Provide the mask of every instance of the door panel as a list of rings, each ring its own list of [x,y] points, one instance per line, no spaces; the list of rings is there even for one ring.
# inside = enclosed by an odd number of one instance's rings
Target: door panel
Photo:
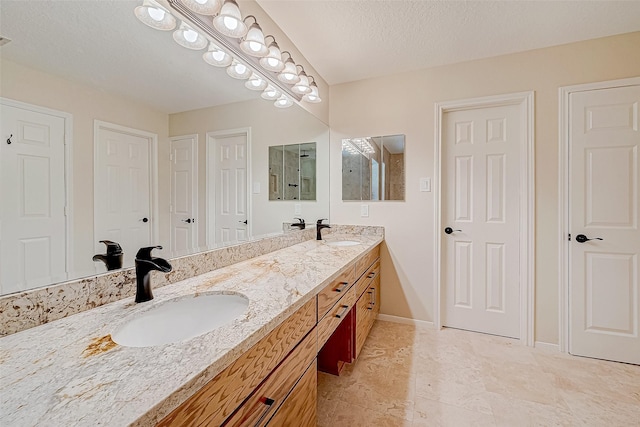
[[[226,243],[238,241],[244,241],[248,239],[248,227],[246,222],[248,218],[247,167],[248,163],[247,152],[247,138],[245,134],[222,136],[214,138],[215,150],[218,154],[215,160],[214,175],[217,179],[214,184],[215,192],[209,197],[215,197],[215,243]]]
[[[569,99],[569,157],[570,165],[569,186],[570,208],[569,222],[572,237],[569,247],[569,308],[570,316],[569,349],[571,354],[640,364],[640,345],[639,328],[640,284],[638,274],[638,258],[640,254],[640,239],[638,203],[640,196],[638,169],[640,165],[638,154],[640,135],[638,131],[640,85],[570,93]],[[576,238],[580,234],[591,239],[596,238],[603,239],[580,242]]]
[[[517,338],[520,333],[519,232],[519,176],[522,116],[519,105],[512,106],[490,107],[448,112],[443,115],[443,181],[442,185],[443,211],[443,226],[453,228],[452,234],[443,234],[443,269],[446,288],[442,325]]]
[[[198,229],[196,219],[198,208],[197,201],[198,197],[197,154],[197,135],[171,138],[171,248],[173,256],[179,256],[191,253],[198,248]]]
[[[94,224],[95,253],[104,253],[104,246],[99,240],[113,240],[120,244],[124,252],[123,267],[133,266],[135,255],[140,247],[151,245],[151,221],[156,220],[151,217],[150,174],[150,137],[133,134],[136,130],[127,131],[97,126],[97,137],[94,194],[95,201]],[[104,264],[95,262],[97,271],[106,271]]]
[[[3,140],[0,149],[0,219],[2,225],[0,239],[0,290],[3,294],[30,289],[50,283],[64,281],[67,277],[66,266],[65,169],[64,151],[65,123],[63,118],[7,105],[0,105],[1,134],[6,138],[12,135],[10,145]]]

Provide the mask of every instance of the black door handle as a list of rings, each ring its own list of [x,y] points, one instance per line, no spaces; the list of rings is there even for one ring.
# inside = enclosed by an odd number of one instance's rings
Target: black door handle
[[[575,238],[575,240],[579,243],[583,243],[592,240],[604,240],[601,238],[589,238],[583,234],[578,234]]]
[[[448,234],[452,234],[454,232],[460,232],[463,230],[455,230],[450,227],[446,227],[444,230],[445,233]]]
[[[193,222],[192,219],[188,218],[190,219],[182,220],[182,222],[189,223],[189,224]]]
[[[145,223],[149,221],[149,219],[145,217],[140,220]]]
[[[239,221],[240,223],[244,223],[245,225],[248,224],[248,220],[244,220],[246,221]]]

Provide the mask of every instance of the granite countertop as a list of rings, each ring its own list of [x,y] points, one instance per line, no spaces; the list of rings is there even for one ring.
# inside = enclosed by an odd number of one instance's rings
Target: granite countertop
[[[329,246],[323,241],[311,240],[255,258],[154,290],[154,301],[136,305],[131,297],[40,326],[0,338],[0,425],[13,426],[45,425],[50,426],[96,426],[153,425],[204,385],[309,300],[338,275],[339,271],[384,240],[379,236],[331,235],[331,240],[358,240],[362,245],[342,247]],[[245,314],[228,325],[184,342],[143,348],[126,347],[115,344],[109,335],[131,316],[177,297],[209,292],[238,293],[246,296],[250,302]]]

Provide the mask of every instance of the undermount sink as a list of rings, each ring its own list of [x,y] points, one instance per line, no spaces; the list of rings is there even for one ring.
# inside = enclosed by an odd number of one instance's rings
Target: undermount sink
[[[327,241],[326,244],[330,246],[342,247],[346,247],[351,246],[360,245],[361,243],[357,241],[344,240],[342,241]]]
[[[230,323],[246,312],[249,302],[248,298],[240,294],[206,294],[195,296],[178,298],[161,304],[143,313],[133,316],[115,331],[112,335],[112,340],[118,344],[130,347],[148,347],[184,341],[191,339]]]

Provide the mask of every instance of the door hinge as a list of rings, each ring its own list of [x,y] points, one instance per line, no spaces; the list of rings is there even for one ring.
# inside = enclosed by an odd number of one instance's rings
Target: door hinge
[[[571,235],[569,232],[568,237],[568,241],[571,241]]]

